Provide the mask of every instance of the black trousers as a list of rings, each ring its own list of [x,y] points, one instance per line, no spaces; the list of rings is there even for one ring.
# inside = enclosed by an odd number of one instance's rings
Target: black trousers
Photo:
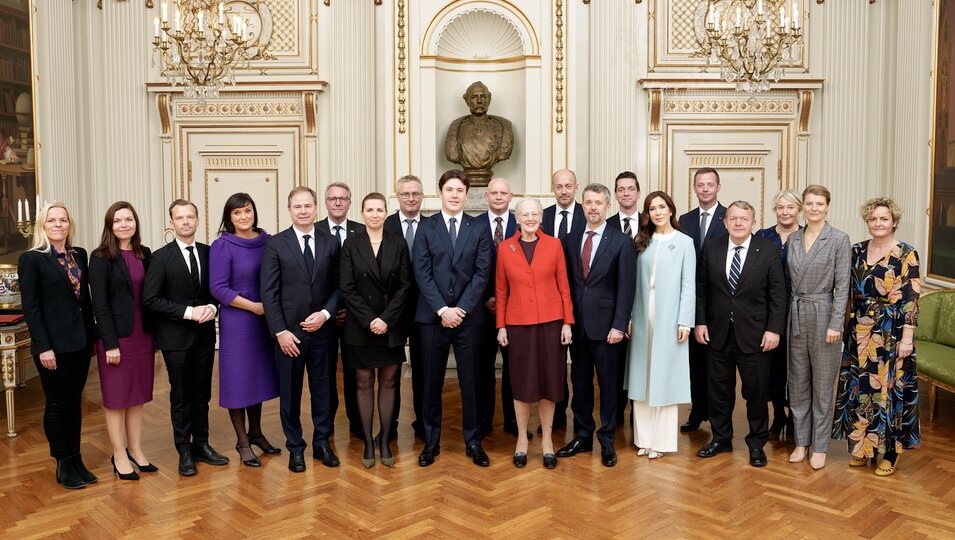
[[[709,417],[713,442],[731,443],[733,438],[732,414],[734,409],[736,394],[735,386],[737,368],[741,379],[742,395],[746,402],[749,431],[745,439],[748,447],[752,449],[763,448],[768,438],[768,410],[767,401],[770,367],[770,357],[768,353],[759,352],[748,354],[741,351],[731,328],[725,345],[719,348],[709,347],[708,351],[709,369]]]
[[[788,362],[788,346],[786,335],[781,335],[779,346],[768,353],[771,358],[770,362],[769,391],[768,399],[773,405],[773,413],[774,419],[784,423],[788,417],[785,409],[789,406],[787,390],[788,378],[787,360]]]
[[[513,402],[513,396],[510,386],[510,380],[507,367],[508,363],[508,347],[500,347],[497,341],[497,328],[493,322],[487,322],[482,328],[480,360],[477,372],[477,387],[479,424],[482,430],[492,429],[496,406],[496,371],[495,366],[498,349],[501,351],[504,364],[501,393],[502,407],[505,427],[510,424],[516,425],[516,418]],[[486,321],[494,321],[494,313],[486,310]]]
[[[617,410],[618,364],[624,361],[625,350],[620,343],[611,345],[605,339],[599,340],[590,339],[584,335],[574,339],[571,345],[571,382],[573,389],[573,396],[571,406],[574,416],[574,427],[576,435],[583,438],[592,438],[595,430],[601,446],[613,446],[617,421]],[[601,427],[597,430],[593,415],[594,403],[594,376],[595,372],[600,391],[600,409]]]
[[[342,392],[346,415],[348,419],[350,429],[361,430],[361,422],[357,404],[357,390],[356,373],[353,368],[348,367],[345,357],[347,350],[342,344],[341,339],[337,337],[331,340],[328,365],[329,371],[328,378],[330,402],[330,414],[333,425],[337,414],[340,403],[337,382],[338,365],[341,364],[342,368],[343,391]]]
[[[330,396],[328,380],[330,355],[336,337],[320,337],[308,332],[298,345],[300,353],[297,357],[286,356],[276,344],[275,352],[280,392],[280,417],[286,440],[286,447],[291,452],[302,452],[307,446],[303,438],[303,430],[301,422],[301,403],[304,378],[307,370],[313,428],[312,447],[327,445],[332,423],[330,412]]]
[[[625,410],[629,401],[628,396],[628,392],[624,389],[626,365],[627,365],[625,354],[624,352],[624,360],[619,362],[617,368],[617,398],[616,409],[618,426],[625,423]],[[624,339],[621,344],[625,352],[629,350],[629,339]],[[633,416],[631,407],[631,421]],[[632,421],[629,423],[632,425]]]
[[[180,452],[186,447],[207,444],[209,436],[209,403],[211,399],[211,393],[214,356],[214,342],[208,343],[197,337],[189,349],[173,351],[163,350],[162,352],[169,379],[170,389],[169,393],[171,418],[175,445]]]
[[[423,353],[420,333],[416,327],[409,334],[408,340],[409,354],[409,359],[411,370],[412,396],[413,411],[415,419],[412,423],[413,431],[424,433],[423,408],[424,382],[426,378],[423,365]],[[396,399],[397,401],[394,415],[396,424],[399,415],[401,399],[400,394],[400,384],[396,384]]]
[[[44,431],[49,443],[51,456],[59,460],[80,454],[80,442],[82,422],[82,395],[87,380],[91,357],[89,349],[75,352],[56,354],[56,370],[49,370],[41,365],[38,354],[34,358],[46,399],[43,420]]]
[[[476,367],[479,360],[481,325],[460,326],[453,329],[433,324],[422,324],[419,331],[424,354],[422,359],[423,369],[426,378],[424,382],[422,407],[426,445],[437,445],[440,441],[442,422],[442,394],[450,349],[453,344],[462,402],[462,422],[464,439],[467,446],[483,441],[478,422],[478,413],[476,385]]]
[[[707,354],[708,346],[699,344],[691,335],[689,342],[689,358],[690,376],[691,408],[689,419],[690,423],[699,423],[710,419],[708,391],[709,381],[707,374],[708,369],[707,362]]]

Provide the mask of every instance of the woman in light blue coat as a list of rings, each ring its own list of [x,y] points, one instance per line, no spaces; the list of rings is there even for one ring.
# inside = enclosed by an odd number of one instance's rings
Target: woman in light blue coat
[[[690,403],[689,357],[688,338],[694,325],[696,256],[693,240],[681,232],[674,203],[666,193],[657,190],[646,197],[636,244],[638,254],[637,287],[632,316],[630,345],[626,379],[629,399],[633,400],[634,428],[634,442],[638,449],[638,455],[646,455],[651,459],[661,458],[664,452],[676,452],[679,431],[678,404]]]

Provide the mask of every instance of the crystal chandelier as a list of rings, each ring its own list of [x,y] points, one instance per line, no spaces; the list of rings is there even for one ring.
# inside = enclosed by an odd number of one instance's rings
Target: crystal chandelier
[[[706,0],[704,17],[702,31],[698,31],[698,40],[702,44],[694,56],[706,58],[707,65],[721,65],[721,79],[736,84],[736,90],[754,94],[770,89],[770,81],[778,82],[785,72],[785,67],[800,56],[803,42],[798,0],[793,0],[790,7],[787,0]]]
[[[235,85],[235,69],[244,62],[247,68],[251,60],[274,58],[267,51],[267,43],[257,43],[258,39],[248,20],[239,15],[227,13],[226,0],[173,0],[174,17],[170,21],[168,2],[164,0],[161,5],[161,16],[154,19],[153,48],[161,63],[160,72],[173,86],[183,85],[185,97],[197,98],[201,104],[207,98],[217,97],[224,83]]]

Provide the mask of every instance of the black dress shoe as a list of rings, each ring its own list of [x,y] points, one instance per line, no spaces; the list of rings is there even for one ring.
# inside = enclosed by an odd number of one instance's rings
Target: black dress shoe
[[[69,458],[58,460],[55,474],[57,483],[68,489],[81,489],[85,487],[85,484],[73,466],[72,460]]]
[[[140,464],[136,461],[127,449],[127,456],[129,460],[135,467],[139,469],[139,472],[151,473],[160,471],[158,467],[150,463],[144,465]]]
[[[601,451],[601,461],[604,466],[609,467],[614,467],[617,463],[617,455],[613,446],[606,445],[608,446],[602,446]]]
[[[193,476],[197,474],[197,470],[196,465],[190,450],[187,449],[180,452],[178,471],[181,476]]]
[[[476,465],[483,467],[488,467],[490,463],[489,458],[485,451],[483,449],[480,443],[475,443],[466,448],[466,455],[472,458],[472,462]]]
[[[513,463],[516,468],[524,468],[527,463],[527,456],[526,452],[521,452],[519,453],[515,453],[513,457]]]
[[[713,457],[720,453],[732,451],[732,445],[728,443],[710,442],[697,452],[697,456],[703,458],[708,458]]]
[[[94,474],[87,469],[82,460],[81,454],[77,454],[71,457],[73,466],[75,470],[85,484],[89,484],[96,483],[98,479]]]
[[[546,469],[555,469],[557,465],[557,457],[554,453],[543,454],[543,463]]]
[[[689,420],[681,425],[679,429],[681,433],[685,433],[697,431],[700,428],[701,422],[693,420]]]
[[[258,447],[262,453],[267,454],[280,454],[282,449],[272,446],[271,444],[265,437],[264,435],[259,435],[254,437],[249,437],[249,441],[250,445],[253,445]]]
[[[766,466],[767,462],[767,457],[763,449],[759,448],[751,448],[749,451],[750,461],[750,465],[754,467],[762,467]]]
[[[557,451],[556,456],[562,458],[571,457],[582,452],[592,452],[592,439],[587,439],[579,437],[575,437],[572,441]]]
[[[197,445],[192,447],[192,454],[195,460],[217,466],[222,466],[229,463],[229,459],[215,451],[208,443]]]
[[[290,451],[289,459],[289,463],[288,467],[290,471],[297,473],[305,472],[306,466],[303,454],[303,452]]]
[[[327,445],[316,447],[313,452],[313,458],[317,460],[321,460],[324,466],[329,467],[338,467],[341,463],[330,446],[326,444]]]
[[[418,462],[420,467],[425,467],[429,466],[433,464],[436,456],[440,454],[440,445],[430,445],[425,447],[421,454],[420,453]]]

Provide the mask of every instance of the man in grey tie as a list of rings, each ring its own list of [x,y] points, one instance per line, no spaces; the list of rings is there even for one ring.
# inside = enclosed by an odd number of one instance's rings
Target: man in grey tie
[[[698,207],[680,216],[679,222],[684,233],[693,238],[698,257],[705,241],[726,234],[724,222],[726,208],[718,202],[717,198],[720,190],[720,178],[718,172],[711,168],[701,168],[695,172],[693,188],[699,203]],[[706,346],[690,339],[690,354],[691,410],[687,422],[680,426],[681,432],[690,432],[698,430],[701,423],[709,419],[708,411]]]

